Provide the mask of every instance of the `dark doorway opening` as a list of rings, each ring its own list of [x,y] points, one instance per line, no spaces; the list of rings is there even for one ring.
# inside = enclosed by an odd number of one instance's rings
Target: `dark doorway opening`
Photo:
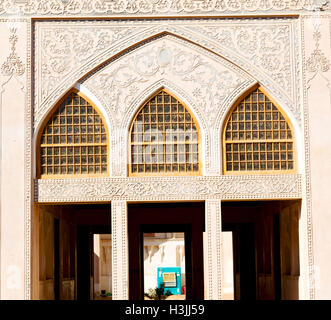
[[[222,203],[222,231],[232,231],[234,300],[279,300],[298,299],[298,288],[300,271],[299,264],[299,234],[300,200],[266,201],[226,202]]]
[[[54,299],[59,301],[60,297],[60,276],[59,278],[60,272],[60,228],[59,219],[55,218],[54,219]]]
[[[94,234],[111,234],[111,210],[110,206],[103,206],[99,205],[94,207],[78,206],[76,208],[75,223],[77,227],[77,300],[94,300],[94,241]]]
[[[38,266],[34,265],[38,270],[38,274],[36,277],[38,288],[38,294],[37,299],[48,300],[89,300],[94,298],[94,263],[93,234],[111,234],[111,204],[97,204],[87,205],[39,205],[37,209],[38,229],[39,233],[38,238],[38,259],[33,260]]]
[[[254,224],[250,223],[239,223],[235,224],[223,224],[223,231],[231,231],[233,235],[233,240],[234,278],[235,289],[234,296],[236,300],[255,300],[256,294],[256,277],[255,254],[255,235]]]
[[[185,258],[186,280],[186,300],[202,300],[204,296],[203,269],[203,243],[204,221],[204,203],[197,202],[195,203],[169,203],[163,204],[159,203],[147,204],[130,204],[128,208],[129,260],[129,298],[132,300],[140,300],[144,299],[144,266],[143,237],[144,233],[165,233],[169,232],[178,233],[183,232],[185,235]]]

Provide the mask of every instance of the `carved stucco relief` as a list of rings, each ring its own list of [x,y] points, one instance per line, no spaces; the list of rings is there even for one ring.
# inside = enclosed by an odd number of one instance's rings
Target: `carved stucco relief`
[[[107,110],[113,124],[118,123],[122,127],[128,127],[127,121],[131,116],[131,111],[128,107],[132,105],[132,101],[141,92],[161,79],[168,79],[187,92],[194,98],[198,115],[202,122],[210,126],[214,126],[215,116],[222,109],[225,99],[236,89],[244,84],[251,84],[254,80],[241,70],[230,63],[195,46],[188,46],[186,42],[172,36],[167,36],[149,43],[129,53],[103,69],[83,83],[94,91]]]
[[[323,40],[322,34],[320,28],[320,23],[318,16],[312,21],[314,33],[313,31],[312,35],[312,39],[315,45],[313,50],[310,54],[306,61],[306,69],[310,77],[307,80],[308,89],[309,89],[312,81],[318,74],[326,81],[328,89],[330,86],[330,77],[327,75],[326,76],[323,74],[327,74],[331,66],[330,61],[327,55],[320,47],[321,39]]]
[[[124,26],[116,28],[96,28],[92,27],[73,28],[75,29],[60,27],[53,29],[48,29],[42,30],[41,39],[40,55],[37,60],[41,62],[41,84],[45,85],[41,87],[40,94],[40,101],[44,100],[55,85],[60,81],[62,77],[73,71],[77,65],[81,65],[98,55],[98,53],[103,51],[131,33],[132,29]]]
[[[266,87],[270,94],[275,95],[275,99],[280,103],[286,106],[287,110],[291,111],[296,119],[300,121],[299,86],[300,75],[299,73],[298,58],[299,50],[297,40],[297,23],[293,20],[284,21],[275,20],[253,21],[247,20],[245,25],[238,23],[233,23],[229,26],[225,27],[219,24],[202,22],[199,26],[195,25],[191,25],[185,26],[185,29],[189,29],[202,37],[206,37],[213,41],[214,45],[222,46],[226,49],[227,53],[226,57],[231,57],[231,62],[240,66]]]
[[[76,202],[105,201],[123,200],[128,201],[156,201],[179,200],[194,200],[217,199],[229,200],[276,199],[296,199],[301,197],[301,175],[295,174],[293,175],[268,175],[199,177],[166,177],[154,178],[150,177],[140,178],[89,178],[67,179],[54,179],[36,180],[35,189],[35,201],[40,202]]]
[[[35,118],[38,122],[40,110],[45,110],[44,104],[50,105],[53,101],[52,98],[58,98],[58,94],[53,92],[59,91],[60,95],[64,93],[77,80],[96,66],[105,60],[104,56],[98,59],[99,53],[103,53],[110,57],[115,53],[124,49],[122,46],[118,46],[122,39],[127,38],[135,32],[140,30],[139,26],[131,27],[125,24],[122,25],[108,26],[96,22],[92,24],[83,23],[75,24],[70,24],[63,22],[54,22],[50,25],[36,22],[35,35],[37,45],[35,47],[35,59],[36,65],[35,74],[35,79],[36,85],[34,94],[35,108]],[[61,83],[61,89],[57,89]]]
[[[171,90],[174,94],[182,92],[179,97],[186,100],[189,108],[197,115],[202,131],[206,157],[204,163],[208,173],[211,167],[209,143],[209,129],[215,126],[215,121],[219,113],[225,113],[226,100],[238,91],[242,92],[255,81],[241,70],[225,60],[198,47],[169,35],[148,43],[123,56],[94,74],[82,83],[98,98],[106,110],[112,126],[113,137],[112,144],[114,155],[117,154],[122,161],[113,162],[112,174],[116,176],[126,176],[127,134],[132,117],[144,100],[156,90],[163,86]],[[218,152],[216,149],[211,152]],[[117,130],[120,134],[116,135]]]
[[[127,54],[131,51],[126,49],[138,44],[143,45],[150,37],[157,39],[160,34],[172,34],[193,42],[229,60],[248,72],[264,86],[277,101],[283,105],[293,114],[296,119],[300,119],[298,86],[299,76],[297,63],[296,30],[296,22],[292,19],[259,20],[255,19],[218,20],[183,21],[167,20],[157,23],[153,20],[136,23],[131,21],[61,22],[35,22],[35,39],[43,48],[42,52],[36,45],[35,96],[35,128],[53,105],[66,91],[91,70],[102,67],[104,61],[115,60],[117,54]],[[199,96],[199,89],[194,93]],[[94,24],[89,28],[89,22]]]
[[[212,200],[208,199],[205,203],[206,208],[205,213],[206,242],[205,250],[206,262],[206,277],[207,281],[205,283],[206,293],[205,300],[222,300],[223,272],[223,263],[222,258],[223,244],[222,237],[221,200]]]
[[[192,14],[249,13],[253,12],[268,13],[287,11],[300,11],[313,10],[317,8],[322,8],[327,11],[330,8],[328,0],[280,0],[276,1],[268,0],[193,0],[189,1],[185,0],[18,0],[14,1],[10,0],[0,0],[0,14],[12,15],[12,14],[35,15],[88,15],[113,14],[128,15],[161,14],[165,15],[174,14]]]
[[[13,76],[21,76],[24,74],[25,70],[25,65],[17,54],[16,49],[16,43],[18,42],[17,29],[13,27],[10,31],[9,41],[11,45],[11,51],[4,62],[2,63],[1,68],[1,74],[5,76],[9,79]]]
[[[111,203],[112,219],[112,280],[113,300],[127,300],[128,298],[128,230],[127,204],[126,201],[114,201]]]

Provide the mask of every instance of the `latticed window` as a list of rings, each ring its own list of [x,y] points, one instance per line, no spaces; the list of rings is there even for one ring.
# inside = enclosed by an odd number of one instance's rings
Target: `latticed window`
[[[131,152],[130,175],[152,174],[176,175],[198,175],[200,170],[199,153],[199,132],[197,124],[193,117],[184,104],[169,93],[163,89],[153,96],[149,101],[144,104],[137,114],[133,122],[131,129]]]
[[[289,172],[293,171],[295,167],[294,152],[294,144],[292,132],[289,121],[287,121],[283,114],[267,96],[261,88],[257,88],[237,104],[230,115],[226,123],[223,139],[224,161],[224,171],[231,174],[243,172],[252,172],[267,173],[283,171]]]
[[[107,146],[107,134],[105,126],[101,116],[89,102],[80,93],[73,91],[66,96],[52,115],[45,126],[40,139],[40,177],[50,177],[60,175],[105,175],[108,171]]]

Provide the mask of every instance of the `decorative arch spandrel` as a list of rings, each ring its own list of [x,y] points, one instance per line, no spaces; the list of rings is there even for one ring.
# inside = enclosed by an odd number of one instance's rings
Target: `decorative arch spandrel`
[[[126,117],[130,105],[137,95],[163,79],[169,79],[177,87],[188,93],[194,99],[198,109],[210,126],[215,119],[215,115],[222,106],[227,97],[238,88],[247,86],[255,81],[249,75],[231,63],[222,58],[184,40],[169,35],[154,40],[135,49],[87,77],[83,83],[92,90],[105,106],[114,122],[119,123]]]
[[[300,119],[297,86],[299,80],[295,72],[297,65],[289,66],[290,61],[297,61],[296,57],[297,51],[289,42],[295,35],[296,25],[293,19],[266,20],[268,31],[275,35],[279,35],[275,41],[279,48],[289,48],[279,53],[275,51],[271,52],[272,47],[267,43],[265,33],[260,37],[257,33],[265,28],[264,22],[256,19],[240,19],[231,21],[209,20],[204,21],[176,21],[170,20],[165,23],[147,20],[135,25],[130,21],[126,22],[120,21],[99,21],[92,26],[96,31],[95,36],[104,34],[102,30],[109,32],[119,29],[123,30],[127,28],[131,32],[122,34],[115,42],[108,43],[100,41],[105,46],[97,52],[86,51],[82,57],[76,57],[73,61],[80,63],[73,65],[69,64],[71,69],[60,77],[58,82],[54,80],[51,68],[58,66],[58,63],[50,63],[50,59],[58,59],[55,61],[64,61],[61,56],[46,55],[42,63],[38,56],[42,53],[36,53],[35,56],[41,64],[36,66],[36,95],[35,118],[37,124],[50,107],[66,89],[96,70],[126,54],[136,46],[140,46],[164,36],[172,35],[189,43],[224,58],[250,73],[266,87],[271,88],[277,96],[277,100],[289,106],[296,119]],[[75,34],[75,38],[81,42],[81,38],[86,35],[94,41],[93,35],[89,27],[89,22],[70,21],[64,22],[39,22],[34,25],[41,32],[36,32],[36,44],[42,39],[42,31],[46,34],[54,32],[60,28],[64,32]],[[239,37],[245,38],[246,34],[251,38],[257,37],[266,48],[261,57],[256,50],[253,56],[248,58],[242,55],[246,43],[237,43],[241,50],[233,48],[226,43],[226,38],[217,38],[223,34],[228,34],[233,42]],[[49,81],[40,81],[42,75],[47,75],[54,85],[47,86],[52,89],[41,100],[41,85],[46,86]],[[271,78],[269,70],[272,66],[274,74],[284,79],[295,79],[290,85],[282,86],[277,82],[280,78]],[[272,65],[268,62],[274,61],[271,57],[276,55],[282,63]],[[66,55],[76,56],[76,50],[70,49]],[[245,28],[245,36],[240,32],[241,28]],[[58,68],[63,73],[68,68]],[[44,41],[44,46],[51,43]],[[203,23],[203,31],[199,26]]]
[[[86,78],[83,83],[97,98],[105,107],[108,117],[114,125],[114,140],[112,140],[112,152],[116,150],[116,155],[120,155],[121,161],[113,164],[113,175],[118,176],[126,176],[127,170],[124,164],[127,159],[126,152],[122,150],[126,144],[124,128],[129,124],[129,119],[134,115],[136,110],[142,101],[138,100],[146,93],[146,98],[156,90],[163,86],[176,93],[180,93],[179,97],[184,97],[201,123],[202,129],[206,131],[204,145],[206,157],[204,164],[205,172],[215,172],[220,170],[212,169],[211,154],[216,155],[218,150],[211,150],[209,140],[209,132],[213,127],[219,110],[234,92],[250,86],[254,81],[251,77],[239,68],[222,58],[182,39],[169,35],[158,38],[135,49]]]

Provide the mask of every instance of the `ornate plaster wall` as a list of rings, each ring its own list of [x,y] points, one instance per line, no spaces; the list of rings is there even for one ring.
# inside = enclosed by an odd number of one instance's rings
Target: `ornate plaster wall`
[[[182,185],[181,199],[191,199],[194,194],[203,199],[232,199],[303,198],[300,225],[300,262],[301,266],[300,297],[308,299],[316,297],[329,298],[330,269],[326,253],[331,242],[326,229],[330,220],[327,190],[331,180],[328,163],[330,146],[328,124],[330,120],[330,66],[328,57],[330,52],[330,18],[328,2],[304,1],[246,1],[192,1],[189,7],[185,1],[75,1],[10,1],[2,0],[0,4],[0,14],[7,17],[0,20],[2,47],[0,51],[1,75],[1,244],[1,284],[4,278],[11,282],[1,286],[1,298],[31,298],[30,269],[31,201],[73,201],[109,199],[114,200],[114,232],[121,235],[114,243],[122,243],[112,260],[119,261],[124,268],[115,270],[115,281],[126,280],[127,253],[125,246],[126,201],[133,199],[140,201],[158,194],[164,200],[177,198],[168,191]],[[123,161],[112,163],[111,177],[97,181],[86,179],[37,181],[33,185],[31,179],[35,165],[32,143],[46,116],[65,92],[74,86],[82,86],[95,95],[105,111],[111,128],[112,160],[118,154]],[[275,184],[272,177],[213,177],[221,174],[221,159],[220,134],[225,114],[239,95],[256,82],[260,83],[288,114],[295,127],[302,175],[276,177],[280,183]],[[167,87],[184,100],[197,117],[202,128],[204,147],[204,177],[189,179],[183,184],[181,179],[128,179],[126,169],[127,160],[126,146],[128,125],[138,106],[161,85]],[[9,24],[15,22],[19,26],[14,51],[11,46]],[[118,291],[117,296],[126,298],[127,281]],[[127,19],[136,15],[150,14],[151,19]],[[320,8],[327,12],[322,14],[311,14],[306,11]],[[265,14],[264,19],[248,18],[251,14]],[[64,16],[81,18],[76,20],[53,20]],[[107,14],[126,19],[100,19]],[[243,15],[243,18],[219,18],[220,13],[225,16]],[[197,79],[201,73],[205,82],[198,88]],[[228,76],[229,82],[222,82],[220,72]],[[131,67],[129,74],[122,63],[128,63]],[[183,19],[170,19],[177,12]],[[207,91],[212,78],[215,88]],[[126,129],[125,135],[116,126]],[[49,18],[44,20],[32,20],[39,17]],[[125,142],[121,149],[114,146]],[[197,16],[193,20],[184,15]],[[117,104],[110,104],[107,96]],[[212,268],[219,268],[214,260]],[[152,19],[161,15],[168,18]],[[219,95],[210,95],[215,89]],[[130,93],[124,98],[123,91]]]
[[[278,19],[227,19],[216,20],[210,19],[188,20],[135,21],[38,21],[34,23],[35,54],[35,68],[34,123],[36,135],[45,117],[64,93],[77,84],[98,101],[99,108],[103,110],[110,125],[111,139],[111,178],[94,180],[88,179],[36,181],[35,199],[40,202],[121,201],[155,201],[204,199],[210,202],[213,198],[217,206],[212,210],[206,210],[206,220],[210,225],[205,237],[211,244],[215,238],[221,244],[221,236],[210,226],[214,218],[220,226],[220,199],[285,199],[301,197],[301,175],[280,176],[212,177],[220,175],[222,166],[220,138],[223,120],[236,99],[258,81],[287,112],[295,127],[298,145],[301,141],[301,123],[300,84],[301,80],[298,37],[299,23],[297,19],[282,18]],[[140,105],[160,87],[166,87],[186,103],[198,120],[202,133],[204,178],[127,178],[128,155],[127,146],[130,122]],[[221,282],[222,246],[212,247],[205,245],[205,259],[218,273],[206,271],[207,299],[220,299],[222,290],[213,284]],[[124,257],[127,253],[126,244],[114,242],[114,255]],[[125,271],[114,268],[113,281],[127,283]],[[126,289],[122,287],[116,291],[115,297],[127,297]],[[308,274],[304,266],[302,274]]]
[[[134,20],[68,21],[38,21],[34,22],[35,56],[35,127],[43,119],[51,107],[68,89],[94,69],[102,67],[106,60],[108,64],[129,52],[132,47],[143,46],[145,42],[150,41],[161,35],[171,34],[195,44],[226,59],[251,75],[255,80],[260,82],[268,91],[295,119],[300,120],[300,112],[298,96],[300,76],[299,71],[298,23],[297,19],[284,18],[280,19],[244,19],[227,19],[217,20],[209,19],[159,20],[143,20],[138,23]]]
[[[167,88],[183,100],[196,115],[202,129],[204,174],[220,175],[222,168],[220,138],[222,125],[227,112],[236,99],[255,83],[259,82],[288,114],[296,129],[295,136],[301,136],[300,87],[300,65],[298,39],[298,20],[284,18],[282,19],[239,19],[161,20],[125,21],[117,20],[85,21],[35,21],[34,26],[35,52],[35,71],[34,120],[35,132],[38,132],[43,120],[63,94],[78,82],[80,86],[86,88],[101,104],[101,109],[106,111],[111,128],[112,157],[111,176],[127,176],[127,139],[129,123],[139,106],[156,90],[163,86]]]
[[[276,13],[281,14],[295,12],[302,12],[322,8],[326,10],[330,9],[330,5],[328,1],[305,0],[291,1],[281,0],[277,1],[263,0],[257,0],[253,1],[245,0],[241,1],[237,0],[217,0],[213,1],[205,0],[195,0],[191,1],[179,0],[83,0],[19,0],[15,1],[7,0],[0,0],[0,14],[8,15],[20,13],[27,15],[53,16],[55,15],[68,16],[90,16],[110,14],[123,16],[132,15],[144,15],[148,14],[165,15],[185,15],[189,14],[198,15],[204,14],[215,15],[225,14],[229,15],[234,14],[247,14],[251,13],[266,14],[272,14]]]

